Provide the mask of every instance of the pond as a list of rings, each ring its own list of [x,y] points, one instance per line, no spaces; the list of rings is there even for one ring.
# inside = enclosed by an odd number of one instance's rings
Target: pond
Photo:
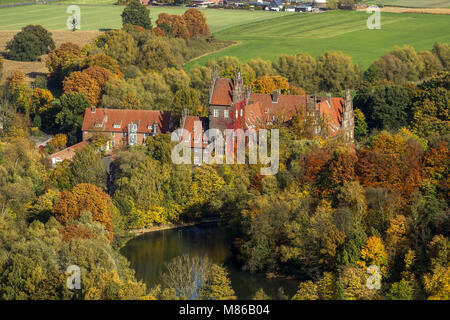
[[[206,256],[214,263],[225,265],[228,270],[232,286],[236,293],[238,299],[251,299],[258,289],[262,288],[270,296],[275,299],[279,297],[278,293],[280,287],[290,298],[297,291],[298,281],[282,278],[266,278],[264,274],[252,274],[243,270],[233,262],[231,249],[232,239],[228,231],[221,228],[215,223],[208,223],[194,226],[176,229],[165,230],[143,234],[131,240],[121,249],[121,253],[127,257],[136,272],[136,278],[143,281],[149,289],[160,283],[160,277],[165,269],[165,264],[171,261],[175,257],[186,254],[193,256]]]

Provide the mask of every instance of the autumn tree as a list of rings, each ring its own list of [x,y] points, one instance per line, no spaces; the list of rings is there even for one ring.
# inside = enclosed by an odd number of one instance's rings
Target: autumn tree
[[[84,59],[84,57],[80,47],[74,43],[66,42],[56,49],[50,52],[46,61],[46,65],[49,71],[49,81],[52,85],[57,87],[61,86],[63,79],[69,75],[72,71],[76,71],[80,69]]]
[[[48,143],[49,146],[54,150],[52,153],[55,151],[60,150],[66,147],[67,143],[67,135],[63,134],[56,134]]]
[[[209,34],[209,27],[206,21],[204,14],[200,11],[193,8],[189,8],[182,16],[183,20],[184,19],[186,27],[189,33],[190,38],[207,35]]]
[[[432,50],[433,54],[437,56],[443,66],[447,71],[450,65],[450,46],[447,42],[442,44],[438,42],[435,42],[435,43]]]
[[[104,33],[97,37],[96,42],[97,47],[102,49],[107,55],[118,61],[121,66],[125,66],[136,63],[139,51],[137,44],[135,40],[130,34],[123,30],[112,30]]]
[[[119,77],[121,77],[121,73],[119,69],[119,64],[117,60],[105,54],[94,54],[86,57],[84,61],[84,67],[89,68],[89,67],[98,66],[108,70],[112,73],[115,74]]]
[[[385,247],[381,238],[374,236],[370,236],[364,246],[361,250],[361,257],[358,265],[364,270],[371,265],[375,265],[379,268],[382,275],[386,275],[385,274],[387,270],[388,260],[388,256]]]
[[[156,22],[158,28],[162,31],[165,36],[171,36],[186,39],[190,39],[190,31],[187,26],[185,21],[184,16],[172,15],[165,13],[160,13]],[[199,26],[202,31],[203,27]]]
[[[112,203],[108,195],[98,187],[94,185],[86,183],[76,185],[71,191],[62,191],[56,204],[53,209],[53,213],[56,219],[63,224],[67,224],[70,219],[75,219],[79,217],[83,211],[89,211],[92,215],[93,222],[103,225],[109,233],[108,239],[112,240],[113,217],[113,213]]]
[[[252,82],[252,91],[256,93],[272,94],[276,89],[281,90],[281,94],[287,94],[290,87],[287,78],[279,76],[269,76],[267,75],[262,77],[258,77],[256,80]]]
[[[319,298],[317,285],[312,281],[303,281],[305,282],[300,282],[298,289],[298,290],[294,296],[293,296],[292,300],[318,300]]]
[[[109,79],[113,78],[113,74],[108,70],[100,66],[92,66],[88,68],[83,70],[82,73],[84,73],[88,75],[97,82],[98,86],[103,90],[105,86]]]
[[[175,57],[168,42],[164,40],[165,39],[160,37],[156,37],[148,40],[142,47],[140,55],[141,55],[140,64],[145,69],[161,71],[165,68],[175,67],[177,64]]]
[[[52,102],[53,102],[54,98],[52,94],[49,90],[39,88],[35,88],[32,95],[31,100],[31,110],[30,110],[32,114],[37,114],[37,115],[43,110],[48,108]]]
[[[91,105],[94,106],[98,105],[100,101],[101,89],[97,80],[93,78],[87,73],[75,71],[65,78],[63,82],[63,89],[65,93],[83,93],[88,99]]]
[[[236,298],[235,293],[231,285],[231,282],[228,276],[228,273],[225,268],[215,264],[212,264],[207,273],[205,282],[199,291],[199,295],[201,299],[210,300],[235,300]]]

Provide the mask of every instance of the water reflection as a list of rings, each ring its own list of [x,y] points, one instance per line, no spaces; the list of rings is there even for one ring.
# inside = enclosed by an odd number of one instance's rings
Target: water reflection
[[[232,240],[229,234],[215,224],[204,224],[196,226],[179,229],[165,230],[144,234],[129,241],[121,251],[129,260],[136,272],[136,277],[146,283],[149,288],[160,283],[160,276],[164,269],[164,265],[175,257],[185,254],[192,256],[207,256],[212,262],[225,265],[230,273],[232,285],[239,299],[250,299],[259,288],[263,288],[266,293],[273,297],[277,298],[279,288],[282,287],[285,293],[291,296],[295,293],[298,283],[297,281],[285,279],[268,279],[262,274],[251,274],[243,271],[232,262],[231,245]]]

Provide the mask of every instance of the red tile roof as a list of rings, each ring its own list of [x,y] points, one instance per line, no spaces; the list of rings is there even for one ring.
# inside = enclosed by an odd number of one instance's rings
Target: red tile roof
[[[210,104],[214,105],[231,106],[232,104],[232,97],[233,83],[232,79],[230,79],[218,78],[215,83],[213,93],[211,99]]]
[[[126,132],[128,129],[128,125],[133,122],[138,124],[138,133],[150,133],[152,130],[152,124],[156,121],[159,133],[166,133],[172,131],[173,127],[173,120],[170,111],[140,110],[116,109],[110,109],[96,108],[94,112],[92,108],[86,108],[82,129],[84,131],[90,131],[95,130],[117,132]]]
[[[330,135],[333,136],[337,134],[340,128],[342,120],[341,119],[343,111],[344,103],[344,98],[331,98],[331,106],[328,100],[324,100],[317,104],[315,108],[320,109],[321,116],[322,116],[328,124],[329,132]]]
[[[272,102],[272,94],[263,94],[253,93],[250,97],[248,104],[244,109],[245,111],[245,120],[247,129],[256,127],[259,128],[263,128],[267,123],[277,120],[284,122],[288,122],[297,111],[306,106],[307,97],[298,95],[278,95],[278,102]],[[331,106],[326,97],[317,97],[316,110],[320,110],[321,116],[325,118],[329,124],[329,132],[331,135],[335,135],[340,127],[341,123],[341,117],[343,110],[344,102],[344,98],[331,98]]]
[[[58,159],[58,163],[59,161],[68,160],[72,160],[73,156],[74,156],[76,151],[81,149],[87,146],[90,143],[87,141],[82,141],[55,153],[49,156],[50,160],[54,163],[52,159]]]

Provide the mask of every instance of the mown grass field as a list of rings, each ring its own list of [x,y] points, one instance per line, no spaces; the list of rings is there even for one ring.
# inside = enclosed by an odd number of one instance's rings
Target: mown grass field
[[[284,16],[271,20],[239,25],[216,33],[217,37],[241,42],[241,44],[202,58],[190,63],[187,67],[191,67],[195,63],[204,63],[207,59],[216,58],[225,55],[236,56],[244,61],[258,56],[264,59],[274,59],[281,54],[293,54],[302,51],[308,52],[314,56],[329,50],[341,51],[353,57],[354,61],[364,68],[368,67],[373,61],[396,46],[411,45],[417,50],[431,49],[435,41],[450,43],[450,35],[447,30],[450,23],[450,16],[440,15],[381,13],[381,30],[369,30],[366,26],[367,13],[362,12],[335,11],[318,14],[297,14]]]
[[[18,30],[29,23],[40,24],[50,30],[67,30],[66,23],[69,14],[65,12],[72,1],[67,1],[63,3],[43,5],[35,5],[4,8],[0,8],[0,30]],[[253,12],[241,10],[212,10],[202,10],[206,16],[212,32],[217,32],[224,29],[244,23],[259,21],[295,13],[257,11]],[[80,4],[81,14],[81,30],[93,30],[121,28],[122,24],[120,15],[124,8],[123,6],[108,5],[86,5]],[[159,13],[164,12],[171,14],[182,14],[186,9],[179,7],[150,7],[152,21],[155,22]],[[80,3],[79,0],[74,2]]]
[[[417,8],[450,8],[450,1],[446,0],[369,0],[367,1],[363,1],[363,3],[372,4],[380,4],[394,6],[408,7]]]
[[[315,56],[329,50],[339,50],[353,57],[354,61],[364,68],[368,67],[370,63],[396,46],[411,45],[418,50],[430,49],[435,41],[450,43],[449,29],[450,15],[381,13],[381,30],[370,30],[366,28],[367,13],[350,11],[333,11],[317,14],[231,10],[203,9],[214,37],[239,42],[239,45],[233,46],[190,62],[186,66],[187,70],[197,63],[203,64],[208,60],[226,55],[235,56],[244,61],[257,57],[274,60],[280,54],[291,54],[305,51]],[[66,30],[67,8],[68,1],[63,4],[41,5],[26,6],[0,9],[0,30],[17,30],[30,23],[40,24],[50,30]],[[122,7],[107,5],[81,5],[81,30],[102,30],[120,28]],[[185,9],[170,7],[150,7],[153,23],[159,13],[181,14]]]

